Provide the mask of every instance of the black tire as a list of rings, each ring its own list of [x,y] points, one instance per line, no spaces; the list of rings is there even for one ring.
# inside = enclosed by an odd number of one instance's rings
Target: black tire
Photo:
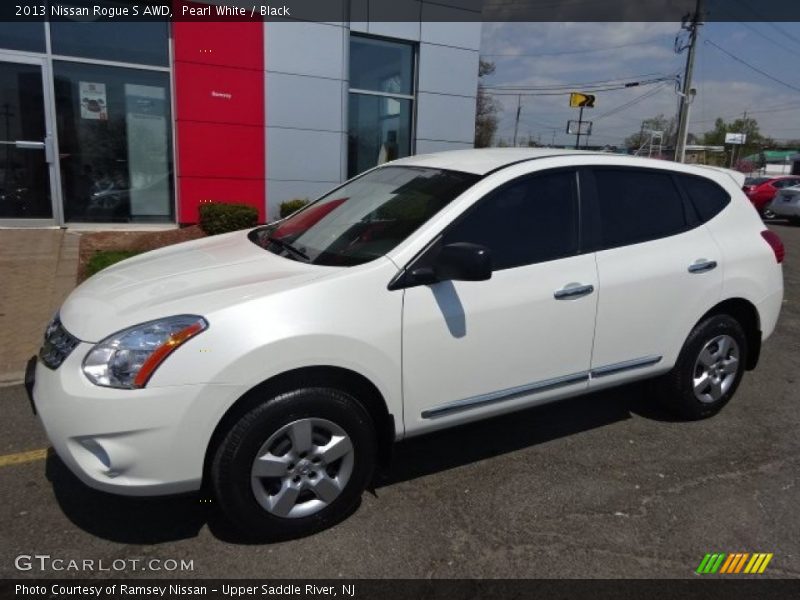
[[[711,417],[720,411],[731,399],[739,385],[747,363],[747,345],[746,336],[739,322],[729,315],[720,314],[711,316],[696,325],[688,337],[672,370],[664,376],[657,387],[659,397],[664,405],[671,411],[688,420],[697,420]],[[708,344],[712,344],[709,348],[718,352],[721,347],[713,342],[722,336],[734,339],[738,352],[736,371],[721,396],[714,398],[710,382],[705,389],[708,393],[695,392],[695,377],[701,378],[708,371],[700,362],[700,354]],[[703,401],[698,395],[703,396]]]
[[[214,454],[209,473],[211,488],[222,514],[248,539],[263,541],[275,541],[300,537],[328,528],[345,518],[357,508],[363,491],[370,482],[374,471],[377,448],[375,426],[368,412],[355,398],[339,390],[320,387],[307,387],[284,393],[269,399],[244,413],[223,437]],[[339,495],[326,506],[307,516],[285,517],[272,514],[256,498],[256,486],[262,481],[254,482],[251,478],[254,461],[267,441],[293,423],[311,419],[321,422],[326,421],[334,424],[346,433],[352,447],[348,478]],[[283,482],[289,485],[288,480],[277,478],[265,480],[265,487]],[[303,459],[313,471],[303,476],[308,478],[315,474],[309,460]],[[314,435],[322,434],[314,426]],[[303,503],[299,497],[297,506]],[[303,485],[311,482],[304,480]]]

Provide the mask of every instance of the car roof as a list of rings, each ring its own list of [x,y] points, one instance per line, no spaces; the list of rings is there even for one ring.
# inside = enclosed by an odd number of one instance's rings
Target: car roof
[[[733,180],[739,188],[743,186],[745,178],[744,174],[727,168],[704,165],[684,164],[642,157],[604,152],[546,148],[485,148],[457,150],[410,156],[387,163],[387,166],[406,166],[432,168],[464,172],[482,176],[516,163],[543,158],[565,156],[601,156],[619,159],[634,166],[654,168],[665,168],[707,177],[712,173],[722,174]]]
[[[547,148],[486,148],[484,149],[468,149],[447,151],[429,154],[416,155],[396,160],[390,163],[394,166],[415,166],[451,170],[483,175],[495,170],[508,166],[517,162],[535,159],[568,155],[608,155],[607,153]]]

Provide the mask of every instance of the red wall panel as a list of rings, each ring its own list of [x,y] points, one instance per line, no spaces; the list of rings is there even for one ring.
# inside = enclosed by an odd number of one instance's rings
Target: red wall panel
[[[175,66],[175,89],[179,195],[178,218],[179,223],[195,223],[198,218],[198,205],[212,201],[249,204],[258,207],[261,222],[266,215],[265,196],[264,56],[263,22],[259,19],[255,21],[177,21],[173,23]],[[174,2],[174,10],[179,14],[181,2]]]
[[[181,200],[182,222],[197,222],[199,206],[204,203],[213,202],[219,202],[245,204],[256,207],[259,211],[259,222],[265,222],[265,181],[260,179],[210,179],[195,177],[181,178]]]
[[[173,34],[175,47],[175,61],[195,62],[204,64],[235,67],[263,71],[264,65],[263,25],[262,21],[232,21],[220,22],[194,20],[190,21],[175,21]]]
[[[264,179],[264,131],[262,127],[187,121],[179,122],[179,176]]]
[[[182,120],[255,125],[264,126],[264,77],[263,72],[189,63],[177,63],[175,69],[175,78],[176,86],[180,91],[177,98],[177,119]]]

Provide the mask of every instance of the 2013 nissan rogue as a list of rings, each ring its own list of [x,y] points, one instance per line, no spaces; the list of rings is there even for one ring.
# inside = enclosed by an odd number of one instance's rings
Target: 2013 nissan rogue
[[[75,288],[47,329],[41,353],[29,363],[26,384],[58,457],[88,486],[122,495],[160,495],[197,490],[206,482],[225,515],[242,529],[268,539],[306,534],[335,523],[355,507],[378,462],[395,440],[645,378],[661,378],[657,389],[666,404],[690,420],[712,416],[732,398],[745,370],[755,368],[762,342],[775,328],[783,296],[781,240],[764,226],[742,190],[743,177],[731,171],[605,154],[552,150],[494,149],[455,151],[401,159],[361,174],[281,222],[147,252],[108,268]]]

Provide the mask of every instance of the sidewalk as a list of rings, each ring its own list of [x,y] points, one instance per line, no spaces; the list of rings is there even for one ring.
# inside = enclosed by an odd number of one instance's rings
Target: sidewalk
[[[26,360],[38,351],[46,325],[62,301],[75,285],[78,261],[79,234],[57,229],[1,229],[0,234],[0,385],[22,381]]]

